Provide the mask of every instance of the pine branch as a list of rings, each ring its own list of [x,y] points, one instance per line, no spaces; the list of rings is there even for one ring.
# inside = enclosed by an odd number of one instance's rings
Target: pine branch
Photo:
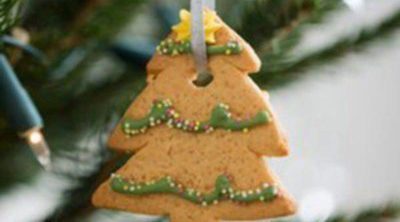
[[[115,69],[96,74],[102,75],[107,74],[109,77],[98,83],[91,83],[94,73],[90,69],[99,65],[95,64],[100,60],[106,60],[111,58],[104,50],[99,50],[99,46],[94,47],[83,44],[81,48],[70,49],[73,53],[75,49],[83,49],[84,51],[81,62],[73,66],[65,60],[65,52],[58,52],[57,58],[52,61],[52,66],[60,65],[59,60],[67,63],[69,70],[66,74],[67,76],[62,80],[45,83],[36,81],[28,81],[31,80],[24,75],[28,74],[42,76],[49,70],[33,65],[26,57],[19,63],[18,70],[19,77],[24,80],[24,84],[30,92],[32,96],[45,120],[46,125],[45,132],[59,132],[59,127],[63,126],[63,118],[59,119],[60,115],[64,117],[65,110],[72,111],[72,108],[65,108],[66,106],[73,107],[73,110],[78,109],[77,103],[83,98],[88,99],[90,105],[96,100],[100,101],[107,96],[97,97],[108,88],[114,87],[109,83],[117,81],[119,76],[123,75],[127,77],[125,80],[136,84],[136,81],[144,82],[142,78],[137,78],[137,76],[145,76],[140,74],[136,75],[132,75],[136,70],[129,70],[118,63],[114,65]],[[12,156],[24,163],[34,165],[36,161],[24,143],[18,139],[15,133],[6,124],[0,112],[0,149],[2,154],[0,164],[5,172],[1,175],[10,175],[10,179],[1,180],[2,182],[7,183],[24,180],[28,180],[35,175],[32,171],[38,171],[37,168],[28,167],[31,171],[22,170],[28,166],[21,164],[9,164],[16,159],[6,158]],[[131,9],[140,3],[137,1],[124,1],[131,6],[127,9],[127,5],[112,5],[113,8],[118,7],[126,17],[120,19],[124,21],[129,21],[129,15],[135,11]],[[64,135],[47,135],[53,148],[54,148],[54,141],[63,143],[65,135],[71,134],[75,132],[67,129],[61,129]],[[112,38],[117,30],[123,28],[123,22],[119,21],[114,21],[113,32],[107,34],[103,32],[103,39],[108,38]],[[40,33],[33,34],[35,44],[39,40],[34,37],[43,36],[53,32],[52,28],[47,29],[44,26]],[[112,15],[105,16],[106,13],[95,13],[92,18],[104,16],[103,18],[113,20]],[[89,21],[85,21],[79,33],[87,27],[91,27],[93,22],[90,18]],[[51,44],[57,45],[60,42],[49,38]],[[94,111],[98,116],[100,121],[105,118],[101,118],[101,112]],[[134,94],[130,90],[126,89],[125,93]],[[104,11],[110,5],[102,5]],[[102,107],[102,109],[107,111],[110,107]],[[6,166],[17,165],[12,169]],[[106,88],[101,90],[95,90],[104,86]],[[118,82],[113,86],[121,87]],[[115,8],[113,13],[118,13]],[[81,115],[86,112],[81,110]],[[76,121],[71,118],[71,123]],[[6,170],[14,170],[10,173]],[[88,91],[81,92],[86,88]],[[59,2],[50,1],[55,4]],[[120,98],[123,96],[119,95],[116,97]],[[73,149],[72,146],[66,149]],[[111,61],[112,65],[116,61]],[[93,37],[86,36],[88,39]],[[85,119],[79,120],[85,122]],[[42,7],[46,9],[49,7]]]
[[[392,221],[397,221],[400,217],[400,205],[397,203],[390,203],[383,207],[374,207],[363,211],[354,216],[338,215],[330,218],[325,222],[371,222]]]
[[[58,210],[49,216],[49,221],[72,221],[68,219],[88,207],[91,194],[100,180],[101,174],[100,169],[104,161],[108,161],[110,154],[105,145],[109,132],[114,126],[133,98],[143,87],[143,79],[131,75],[126,81],[119,84],[110,85],[100,91],[94,92],[92,96],[81,97],[69,105],[71,108],[51,114],[45,116],[46,127],[45,134],[53,153],[53,170],[52,177],[60,181],[71,181],[71,185],[53,192],[63,192],[64,197],[58,204]],[[5,148],[0,150],[0,173],[1,181],[0,186],[3,190],[12,186],[21,181],[27,182],[35,177],[39,171],[35,160],[28,147],[24,146],[23,142],[17,143],[17,138],[1,135],[5,137],[0,139],[0,148]],[[118,165],[114,163],[112,167]]]
[[[287,59],[289,53],[299,42],[303,33],[304,27],[313,24],[322,22],[327,15],[343,6],[342,0],[281,0],[277,1],[263,0],[255,0],[248,8],[243,17],[242,27],[240,30],[242,36],[254,46],[262,61],[262,69],[259,74],[253,78],[260,83],[270,85],[279,84],[279,80],[285,77],[281,74],[291,61]]]
[[[276,46],[277,41],[287,38],[298,27],[304,24],[318,21],[328,12],[334,9],[342,2],[338,0],[256,0],[249,4],[242,17],[242,24],[238,31],[254,48],[261,49],[264,51],[269,49],[272,41]],[[284,44],[286,48],[293,44]],[[292,35],[290,39],[294,39]]]
[[[85,12],[92,11],[92,15],[87,15],[88,20],[76,25],[74,21],[75,26],[81,28],[71,29],[67,29],[67,23],[58,28],[57,24],[65,22],[64,19],[69,20],[74,20],[70,14],[73,10],[66,10],[65,14],[60,13],[56,10],[52,12],[50,9],[78,8],[83,6],[73,0],[70,4],[63,1],[58,1],[38,0],[37,4],[45,10],[49,9],[51,11],[46,15],[51,18],[47,27],[45,24],[35,23],[36,19],[28,19],[39,15],[40,18],[42,10],[37,10],[36,14],[28,14],[26,18],[28,22],[35,30],[32,34],[33,44],[37,45],[41,45],[46,54],[53,54],[49,52],[55,50],[54,54],[50,56],[50,69],[33,63],[31,58],[25,57],[19,61],[15,68],[21,80],[33,98],[41,113],[45,116],[50,115],[64,109],[67,105],[72,104],[74,100],[86,95],[92,97],[96,95],[96,89],[106,87],[112,83],[116,83],[121,76],[128,76],[138,71],[131,70],[119,63],[104,50],[104,45],[114,37],[124,26],[131,18],[141,1],[122,0],[114,1],[107,1],[106,3],[100,4],[99,9],[93,9],[93,5],[89,6],[90,10],[84,10]],[[66,49],[56,50],[62,48],[65,35],[58,38],[56,33],[63,33],[67,36],[79,36],[80,41],[79,46]],[[104,64],[112,70],[101,69],[97,74],[102,77],[101,80],[94,81],[93,71],[100,64]],[[9,131],[1,115],[0,117],[0,133]],[[109,21],[103,28],[101,19]],[[46,78],[51,80],[45,82]],[[65,7],[60,4],[65,3]],[[33,9],[37,7],[34,4]],[[49,20],[44,18],[45,21]]]
[[[17,22],[18,20],[17,16],[16,16],[19,10],[19,6],[20,0],[1,0],[0,3],[0,35],[4,35],[5,33],[9,32],[10,28],[14,26]]]
[[[287,59],[286,54],[279,55],[275,58],[273,54],[271,57],[267,54],[261,56],[263,62],[263,66],[260,75],[256,76],[255,80],[267,87],[279,86],[283,84],[294,80],[300,76],[296,75],[302,70],[308,68],[326,61],[330,61],[343,55],[344,54],[356,49],[359,49],[378,39],[382,38],[397,30],[400,24],[400,10],[395,13],[384,21],[373,28],[365,28],[356,35],[347,36],[328,47],[296,60]],[[272,63],[276,63],[273,66]],[[277,59],[275,62],[274,58]]]
[[[114,36],[121,28],[125,24],[130,20],[132,14],[143,1],[117,0],[63,0],[57,1],[39,0],[31,6],[24,20],[24,26],[28,27],[33,30],[32,34],[33,42],[40,48],[46,52],[49,57],[54,57],[51,55],[59,55],[63,50],[67,50],[82,44],[89,40],[98,41],[107,41]],[[51,18],[50,22],[48,18]]]
[[[76,98],[108,84],[116,80],[126,69],[108,54],[106,50],[107,45],[112,39],[128,22],[142,1],[120,0],[115,1],[107,1],[97,5],[96,10],[92,4],[88,9],[83,10],[88,21],[72,22],[74,28],[65,30],[65,27],[42,27],[38,24],[36,24],[40,31],[33,32],[33,44],[40,46],[50,58],[50,70],[33,65],[25,59],[20,61],[17,65],[17,71],[20,73],[28,73],[32,76],[41,76],[40,81],[29,81],[30,79],[23,78],[28,89],[36,89],[31,91],[32,95],[37,102],[43,113],[53,109],[60,109]],[[91,84],[93,77],[89,77],[96,63],[100,63],[107,60],[109,64],[115,67],[101,83]],[[48,12],[53,16],[58,16],[53,14],[55,12]],[[91,0],[97,3],[99,0]],[[82,7],[82,4],[74,7]],[[62,5],[55,6],[56,9]],[[31,17],[36,16],[33,13]],[[47,78],[51,80],[46,82]]]
[[[58,175],[62,174],[71,179],[78,179],[83,183],[76,187],[71,187],[65,192],[66,198],[62,203],[58,210],[47,218],[51,221],[69,221],[79,213],[84,213],[91,209],[90,199],[94,189],[118,167],[124,164],[127,159],[127,155],[111,155],[105,144],[111,129],[113,129],[119,118],[128,106],[132,100],[140,91],[144,86],[141,78],[131,78],[129,80],[119,84],[110,85],[98,92],[95,92],[96,96],[87,97],[83,97],[71,104],[74,109],[66,112],[64,118],[59,118],[60,114],[54,114],[51,121],[53,129],[60,128],[59,124],[69,122],[68,119],[73,120],[72,127],[63,130],[52,137],[52,140],[59,144],[57,153],[60,160],[68,158],[68,153],[75,154],[69,158],[73,163],[91,166],[90,170],[82,174],[82,170],[66,169],[60,164],[61,172],[57,172]],[[80,145],[76,142],[81,140],[87,138],[88,144]],[[88,159],[82,160],[82,156],[86,156]],[[96,138],[95,142],[90,138]],[[69,138],[64,137],[69,134]],[[91,104],[89,108],[87,104]],[[57,165],[57,158],[55,163]]]

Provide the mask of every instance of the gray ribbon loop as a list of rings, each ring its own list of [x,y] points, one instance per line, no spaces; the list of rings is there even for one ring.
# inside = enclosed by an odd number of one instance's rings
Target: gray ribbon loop
[[[215,0],[205,0],[205,5],[208,9],[213,10],[215,10]]]
[[[203,22],[204,19],[203,10],[206,6],[213,11],[215,7],[215,0],[191,0],[191,12],[192,16],[191,27],[191,42],[193,54],[195,61],[197,70],[199,74],[207,72],[207,55],[205,37],[205,32]]]

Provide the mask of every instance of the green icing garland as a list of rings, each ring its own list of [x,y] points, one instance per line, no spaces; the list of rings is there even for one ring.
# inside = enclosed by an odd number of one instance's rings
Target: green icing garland
[[[159,54],[164,55],[171,55],[173,56],[192,52],[191,44],[189,40],[180,42],[175,42],[171,39],[170,38],[168,39],[163,41],[158,45],[156,49]],[[228,55],[235,54],[239,54],[242,50],[242,48],[239,43],[235,41],[230,41],[232,42],[229,42],[224,45],[211,45],[207,46],[207,54],[212,55],[223,54]]]
[[[237,190],[233,189],[227,176],[223,175],[219,176],[216,180],[214,190],[207,194],[195,190],[190,188],[184,188],[182,185],[175,182],[169,177],[165,177],[158,180],[145,183],[136,183],[122,178],[122,176],[113,174],[111,178],[111,187],[113,191],[124,194],[133,195],[160,194],[160,193],[169,194],[173,194],[183,198],[194,203],[206,206],[212,204],[216,204],[221,200],[226,199],[238,202],[247,203],[258,201],[267,202],[271,201],[278,196],[278,187],[273,185],[269,185],[265,183],[261,186],[253,190]]]
[[[210,119],[207,121],[201,121],[187,120],[180,118],[180,114],[176,111],[169,100],[155,100],[151,109],[147,116],[141,119],[125,119],[122,124],[123,132],[128,135],[134,135],[139,133],[143,133],[149,128],[166,122],[169,127],[179,129],[190,132],[210,132],[217,128],[219,128],[231,131],[239,131],[248,132],[248,128],[267,123],[270,121],[270,114],[266,111],[260,111],[253,117],[249,119],[238,121],[231,118],[231,114],[227,105],[219,104],[213,109]]]

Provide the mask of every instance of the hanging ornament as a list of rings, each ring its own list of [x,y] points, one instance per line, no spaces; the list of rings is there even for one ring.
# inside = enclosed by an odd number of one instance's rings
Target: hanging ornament
[[[39,113],[31,99],[24,88],[22,86],[15,74],[6,57],[2,54],[0,54],[0,107],[4,112],[12,127],[14,127],[27,142],[36,156],[40,164],[46,168],[50,168],[50,152],[46,142],[41,132],[43,125],[43,121]]]
[[[25,139],[37,158],[40,164],[48,170],[50,166],[50,152],[41,130],[43,127],[43,121],[36,107],[28,94],[20,82],[5,54],[5,47],[6,45],[18,48],[44,63],[46,62],[44,55],[37,49],[29,45],[29,36],[24,29],[15,27],[16,24],[19,19],[19,11],[22,9],[20,1],[10,0],[5,0],[0,3],[0,91],[0,110],[4,113],[7,120],[12,127]],[[12,35],[8,35],[10,32]]]
[[[147,86],[130,106],[109,138],[109,146],[119,151],[136,153],[127,163],[113,174],[94,193],[92,201],[95,206],[145,214],[169,216],[172,222],[216,222],[222,220],[252,220],[290,215],[295,212],[295,205],[291,197],[285,190],[263,160],[262,156],[279,157],[288,155],[288,145],[276,118],[270,107],[267,97],[247,75],[256,72],[260,69],[260,61],[251,47],[221,20],[214,11],[204,10],[204,19],[200,19],[205,34],[202,42],[196,42],[191,21],[192,15],[186,11],[180,11],[181,22],[173,28],[172,34],[160,44],[155,54],[147,67]],[[193,82],[200,74],[200,69],[205,70],[213,76],[212,82],[199,86]],[[197,56],[200,44],[202,43],[206,60],[205,67],[199,65]]]

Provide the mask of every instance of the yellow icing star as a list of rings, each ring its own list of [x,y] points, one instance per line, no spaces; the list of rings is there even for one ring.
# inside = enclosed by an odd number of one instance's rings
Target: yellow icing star
[[[205,39],[207,43],[216,43],[215,34],[222,26],[222,24],[218,23],[217,20],[217,16],[215,12],[209,10],[205,10],[204,12],[204,16],[203,20],[205,35]],[[178,24],[172,27],[172,29],[176,34],[176,40],[179,41],[189,40],[191,37],[191,13],[184,9],[180,11],[180,16],[181,22]]]

